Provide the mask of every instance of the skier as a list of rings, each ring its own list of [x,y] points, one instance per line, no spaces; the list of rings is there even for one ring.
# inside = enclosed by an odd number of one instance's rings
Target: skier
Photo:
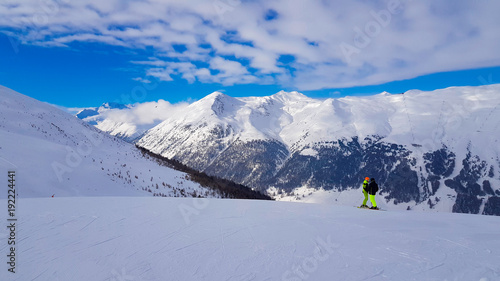
[[[371,203],[372,203],[372,207],[370,207],[370,209],[379,210],[379,209],[377,206],[375,199],[375,195],[378,190],[379,190],[378,185],[375,181],[375,179],[371,177],[370,182],[368,185],[368,191]]]
[[[362,191],[364,195],[364,200],[360,208],[368,208],[368,206],[366,204],[368,200],[368,191],[369,177],[365,177],[365,179],[363,183],[363,189]]]

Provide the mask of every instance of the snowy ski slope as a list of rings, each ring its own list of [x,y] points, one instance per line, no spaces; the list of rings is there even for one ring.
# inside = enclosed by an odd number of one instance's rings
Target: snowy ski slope
[[[21,197],[82,196],[151,196],[155,193],[170,196],[185,196],[194,192],[209,197],[220,197],[219,194],[187,179],[186,174],[160,165],[150,159],[146,158],[131,144],[110,136],[57,108],[0,86],[0,171],[15,170],[18,176],[18,181],[21,187],[18,191]],[[7,198],[7,192],[0,192],[0,198]]]
[[[500,217],[443,213],[429,213],[398,211],[381,212],[342,206],[282,202],[208,199],[134,197],[73,197],[69,198],[23,198],[19,200],[17,250],[18,264],[15,275],[7,271],[6,264],[7,230],[2,226],[0,233],[0,249],[3,267],[0,271],[0,280],[73,281],[105,280],[114,281],[177,280],[295,280],[399,280],[464,280],[491,281],[500,279]],[[2,214],[6,213],[6,201],[1,199],[0,208]]]

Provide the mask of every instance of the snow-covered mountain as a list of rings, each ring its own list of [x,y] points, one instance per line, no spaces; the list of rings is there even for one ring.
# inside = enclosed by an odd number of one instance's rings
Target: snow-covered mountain
[[[235,98],[216,92],[190,105],[182,112],[169,118],[146,133],[136,144],[156,153],[178,160],[194,168],[263,190],[278,198],[299,194],[305,196],[318,190],[327,190],[339,197],[339,193],[359,188],[363,178],[367,176],[376,178],[381,188],[381,196],[394,208],[432,210],[500,215],[500,149],[497,132],[500,128],[500,84],[477,87],[455,87],[428,92],[414,90],[401,94],[384,93],[367,97],[349,97],[321,100],[309,98],[297,92],[280,92],[272,96]]]
[[[86,108],[79,111],[76,115],[78,118],[83,119],[98,115],[113,109],[123,109],[130,108],[130,106],[124,105],[119,103],[111,102],[107,102],[96,108]],[[91,120],[88,121],[91,122]]]
[[[130,105],[124,105],[119,103],[109,102],[101,105],[101,106],[93,108],[85,108],[79,111],[75,116],[90,124],[95,126],[101,130],[108,133],[113,136],[119,137],[128,142],[133,142],[139,138],[144,132],[160,123],[160,121],[146,126],[141,126],[127,120],[116,120],[116,118],[110,118],[109,115],[123,110],[130,109],[134,106]]]
[[[163,100],[159,100],[155,102],[136,103],[129,105],[125,105],[118,103],[105,103],[99,107],[93,108],[86,108],[79,111],[75,116],[94,126],[103,131],[127,141],[132,143],[139,139],[146,131],[154,127],[169,117],[174,116],[185,108],[188,104],[183,102],[175,104],[171,104],[167,101]]]
[[[0,86],[0,166],[6,176],[8,169],[16,172],[17,183],[19,196],[23,198],[30,197],[103,196],[159,196],[190,197],[200,195],[206,197],[233,197],[218,190],[203,186],[191,180],[191,175],[174,170],[159,164],[158,160],[144,155],[133,145],[104,133],[56,107],[43,103]],[[7,192],[3,192],[0,198],[7,198]]]

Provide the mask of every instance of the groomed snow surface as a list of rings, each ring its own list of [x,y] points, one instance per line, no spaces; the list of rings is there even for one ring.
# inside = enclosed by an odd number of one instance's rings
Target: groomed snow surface
[[[65,198],[17,198],[17,262],[15,274],[8,272],[6,260],[8,229],[2,227],[0,233],[0,247],[3,265],[0,274],[0,280],[20,280],[81,281],[98,280],[123,281],[158,280],[295,280],[500,280],[500,252],[499,217],[444,213],[431,213],[399,211],[376,211],[324,204],[302,204],[286,202],[176,198],[128,197],[69,197]],[[6,200],[0,200],[0,210],[7,215]]]

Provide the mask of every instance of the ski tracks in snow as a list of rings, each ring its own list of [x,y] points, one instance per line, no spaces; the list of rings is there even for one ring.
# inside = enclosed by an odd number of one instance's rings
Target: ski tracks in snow
[[[147,280],[224,280],[228,281],[295,280],[332,280],[353,281],[372,280],[478,280],[486,277],[488,281],[500,279],[500,269],[498,265],[500,242],[497,217],[409,212],[360,212],[356,209],[349,207],[262,201],[214,200],[187,225],[178,211],[178,205],[189,201],[177,198],[61,198],[57,200],[25,199],[20,215],[19,254],[21,261],[17,280],[72,280],[76,281],[99,280],[117,281],[126,277],[134,281]],[[4,252],[6,235],[0,234],[0,249]],[[0,272],[0,280],[10,280],[3,277],[6,272]]]

